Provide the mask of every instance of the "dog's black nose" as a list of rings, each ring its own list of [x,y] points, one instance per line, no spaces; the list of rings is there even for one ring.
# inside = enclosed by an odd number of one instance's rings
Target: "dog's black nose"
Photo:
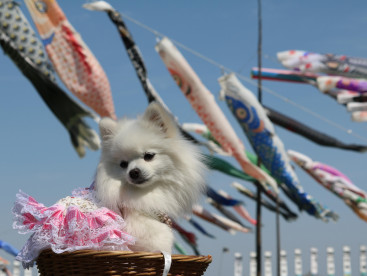
[[[131,170],[130,169],[129,175],[132,180],[136,180],[140,178],[141,174],[141,173],[140,169],[136,168],[135,168]]]

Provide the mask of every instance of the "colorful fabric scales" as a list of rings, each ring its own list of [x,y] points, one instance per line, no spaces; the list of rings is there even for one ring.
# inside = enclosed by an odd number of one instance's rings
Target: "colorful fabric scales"
[[[222,76],[219,80],[220,85],[227,104],[241,126],[258,156],[263,164],[270,172],[273,177],[278,181],[285,192],[301,210],[304,210],[311,215],[326,220],[331,216],[332,212],[328,210],[316,201],[303,190],[295,173],[291,166],[289,158],[286,153],[282,142],[275,132],[273,125],[266,115],[265,111],[257,100],[253,93],[244,87],[233,73],[228,75]],[[282,187],[284,184],[286,187]]]
[[[343,200],[361,219],[367,221],[367,193],[356,186],[352,182],[349,178],[342,173],[336,169],[330,166],[314,161],[307,156],[295,151],[288,150],[288,154],[293,161],[303,169],[320,184],[327,189]]]
[[[55,0],[46,0],[42,1],[32,0],[25,0],[26,4],[41,37],[45,46],[47,52],[60,78],[69,90],[85,104],[91,108],[102,117],[109,117],[116,119],[112,97],[110,89],[110,85],[106,75],[100,64],[85,44],[78,33],[74,29]]]
[[[0,0],[0,44],[4,51],[12,60],[23,74],[28,78],[44,101],[53,113],[68,131],[73,145],[80,157],[85,156],[85,146],[95,150],[99,148],[100,141],[97,133],[87,125],[83,118],[86,117],[93,117],[93,114],[75,102],[56,84],[54,72],[52,66],[47,57],[47,55],[44,51],[42,43],[38,38],[25,17],[15,2],[11,1],[4,2]]]
[[[129,58],[133,66],[145,92],[149,102],[156,101],[160,102],[163,106],[167,108],[154,88],[149,80],[145,64],[142,56],[140,51],[126,25],[121,16],[119,12],[114,9],[110,4],[104,1],[94,1],[96,2],[87,3],[82,6],[89,10],[98,11],[102,11],[106,12],[111,20],[115,25],[120,35],[127,52]]]
[[[41,72],[48,76],[53,81],[55,81],[55,77],[54,70],[44,50],[43,44],[38,38],[28,21],[15,1],[0,1],[0,16],[1,32],[5,33],[9,37],[11,42],[15,45],[17,50],[24,56],[29,58]]]
[[[311,73],[289,70],[274,69],[268,68],[262,68],[260,72],[258,68],[254,67],[251,71],[251,76],[253,79],[257,79],[261,76],[262,79],[267,80],[284,81],[298,83],[316,84],[316,79],[319,75]]]
[[[363,78],[367,78],[367,59],[363,58],[355,57],[351,57],[343,55],[327,54],[322,54],[309,52],[298,50],[291,50],[287,51],[283,51],[277,53],[278,60],[282,63],[282,65],[288,68],[295,69],[304,72],[321,72],[332,75],[341,75],[351,77]]]
[[[219,171],[226,174],[243,180],[253,182],[251,183],[256,184],[256,180],[246,174],[241,170],[235,167],[228,162],[213,155],[205,155],[204,159],[206,164],[210,169]],[[272,190],[264,190],[263,191],[266,196],[274,202],[278,203],[280,208],[283,212],[285,218],[288,220],[297,218],[297,214],[291,211],[284,201],[279,198]],[[187,130],[189,130],[201,135],[210,141],[214,143],[221,149],[219,143],[212,136],[209,130],[205,125],[195,124],[184,124],[183,127]],[[246,156],[253,164],[257,164],[257,156],[250,153],[246,150]],[[260,167],[266,173],[271,174],[262,163]],[[242,212],[238,208],[234,208],[238,212]]]
[[[352,91],[354,91],[361,94],[366,93],[367,93],[367,81],[362,79],[356,79],[344,77],[334,76],[321,76],[317,78],[317,83],[320,90],[324,92],[328,91],[335,88],[340,89]]]
[[[222,111],[215,101],[214,97],[204,85],[183,56],[168,38],[164,38],[156,45],[156,49],[172,76],[196,112],[207,126],[216,140],[217,140],[225,151],[232,154],[246,173],[256,179],[266,187],[266,183],[270,185],[273,189],[277,191],[277,186],[274,180],[255,165],[248,160],[245,154],[245,148],[243,144],[236,134]]]

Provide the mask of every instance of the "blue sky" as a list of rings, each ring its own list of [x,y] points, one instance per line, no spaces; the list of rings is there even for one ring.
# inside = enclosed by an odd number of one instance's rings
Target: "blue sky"
[[[83,159],[79,158],[72,147],[67,133],[43,102],[29,81],[24,77],[7,56],[0,55],[0,83],[2,88],[0,106],[0,127],[2,131],[0,147],[0,184],[2,188],[0,207],[0,239],[7,241],[20,249],[28,237],[19,235],[12,227],[11,209],[17,191],[21,189],[46,205],[51,205],[77,187],[90,186],[101,153],[89,151]],[[225,1],[210,0],[191,1],[145,0],[137,1],[115,0],[110,2],[116,9],[213,60],[249,78],[251,68],[257,66],[257,2],[233,0]],[[283,69],[275,57],[278,51],[297,49],[325,53],[343,54],[358,57],[367,57],[367,39],[363,34],[367,26],[366,1],[354,1],[353,5],[343,1],[322,1],[266,0],[262,2],[263,12],[263,67]],[[367,224],[361,220],[338,198],[323,188],[297,167],[296,172],[305,190],[340,215],[339,221],[326,223],[301,212],[297,221],[289,223],[281,219],[281,248],[288,252],[289,271],[293,273],[293,252],[296,247],[303,251],[304,273],[309,271],[309,249],[316,246],[319,250],[319,266],[320,274],[326,275],[326,246],[334,246],[336,253],[336,274],[342,276],[342,265],[341,252],[344,245],[350,246],[352,251],[352,271],[357,274],[359,245],[367,243],[366,234]],[[104,13],[86,11],[82,7],[85,1],[58,1],[59,5],[104,68],[110,82],[117,115],[134,117],[146,109],[147,101],[115,27]],[[345,108],[309,85],[264,81],[263,86],[366,138],[358,138],[327,123],[268,93],[263,93],[263,103],[306,124],[348,143],[367,144],[367,124],[352,122]],[[201,122],[174,82],[154,48],[156,36],[126,19],[127,25],[143,55],[151,82],[169,108],[178,118],[180,122]],[[360,188],[367,190],[366,175],[367,153],[358,153],[319,146],[301,137],[277,127],[276,131],[287,149],[293,149],[338,169],[349,177]],[[197,233],[200,252],[213,255],[214,260],[206,275],[233,275],[234,252],[241,252],[244,257],[244,272],[248,274],[249,253],[255,249],[255,234],[238,233],[233,236],[197,218],[206,229],[216,236],[215,240],[207,238]],[[217,80],[221,75],[221,69],[180,48],[179,49],[208,88],[218,98],[220,89]],[[255,217],[255,203],[235,191],[229,184],[236,179],[211,171],[207,181],[214,189],[223,189],[236,198],[244,200],[250,213]],[[263,209],[263,251],[272,251],[275,257],[275,215]],[[252,151],[251,147],[225,103],[218,100],[219,104],[248,150]],[[257,87],[244,81],[245,86],[256,93]],[[21,1],[21,9],[30,20],[25,4]],[[283,196],[282,197],[295,212],[297,207]],[[181,222],[188,231],[195,231],[191,226]],[[221,257],[223,246],[231,250]],[[244,186],[253,189],[253,184],[242,182]],[[98,131],[97,125],[89,120],[90,125]],[[11,259],[6,253],[0,252],[1,256]],[[202,201],[208,209],[214,211],[210,206]],[[228,158],[236,166],[236,162]]]

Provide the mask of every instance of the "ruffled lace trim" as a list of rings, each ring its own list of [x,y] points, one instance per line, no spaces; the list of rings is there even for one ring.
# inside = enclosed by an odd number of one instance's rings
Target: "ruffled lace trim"
[[[26,194],[21,191],[16,195],[17,199],[13,208],[14,219],[13,228],[18,230],[20,234],[33,233],[17,257],[17,260],[22,261],[24,267],[30,267],[41,251],[47,248],[51,248],[55,253],[59,253],[84,249],[107,250],[130,250],[128,246],[134,244],[135,238],[123,231],[125,223],[121,216],[104,207],[100,207],[96,201],[93,193],[85,189],[79,189],[74,191],[72,197],[67,197],[60,200],[54,205],[50,207],[46,207],[42,204],[37,202],[34,198]]]

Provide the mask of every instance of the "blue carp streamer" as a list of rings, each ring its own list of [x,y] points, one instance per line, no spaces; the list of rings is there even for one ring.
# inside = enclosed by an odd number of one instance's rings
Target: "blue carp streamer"
[[[220,78],[219,82],[222,88],[226,102],[231,111],[241,126],[253,148],[256,153],[265,167],[269,170],[271,175],[277,180],[280,186],[286,194],[299,208],[316,217],[327,220],[329,218],[336,218],[335,214],[331,211],[324,207],[319,203],[310,195],[305,192],[300,184],[297,176],[291,166],[289,158],[287,155],[282,142],[275,132],[274,127],[269,119],[266,115],[265,111],[257,100],[255,96],[241,84],[234,74],[230,74]]]

